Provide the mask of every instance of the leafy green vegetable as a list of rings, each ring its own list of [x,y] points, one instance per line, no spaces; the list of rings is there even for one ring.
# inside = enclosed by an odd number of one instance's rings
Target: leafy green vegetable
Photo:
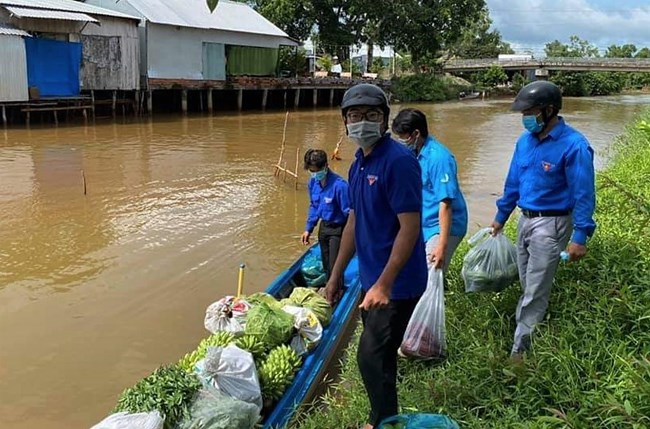
[[[270,350],[289,341],[294,331],[294,319],[292,315],[283,311],[282,309],[273,307],[261,302],[249,310],[246,317],[247,321],[245,330],[245,334],[255,336],[265,346],[266,350]]]
[[[293,305],[307,308],[314,312],[314,313],[323,327],[327,326],[331,320],[332,312],[332,308],[326,299],[313,290],[308,288],[297,287],[292,292],[289,298],[282,301]]]

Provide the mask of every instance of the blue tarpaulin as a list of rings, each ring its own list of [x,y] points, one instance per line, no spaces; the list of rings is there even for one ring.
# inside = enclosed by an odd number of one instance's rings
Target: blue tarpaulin
[[[82,54],[82,47],[81,43],[64,42],[46,39],[32,38],[25,38],[29,86],[38,88],[40,96],[77,96],[80,92],[79,76]]]

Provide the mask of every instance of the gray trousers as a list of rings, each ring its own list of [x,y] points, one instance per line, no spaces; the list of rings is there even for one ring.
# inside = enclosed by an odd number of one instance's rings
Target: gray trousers
[[[530,348],[530,337],[536,325],[543,320],[548,306],[553,281],[560,259],[560,254],[567,246],[572,230],[572,216],[527,218],[523,215],[519,218],[517,247],[518,258],[518,268],[522,289],[522,294],[517,305],[516,314],[517,325],[514,337],[512,353],[522,353]]]
[[[464,237],[449,236],[445,254],[446,258],[442,271],[446,273],[454,253]],[[440,238],[439,234],[436,234],[429,239],[426,243],[427,266],[430,270],[433,264],[429,260],[429,256],[434,250],[437,246]]]

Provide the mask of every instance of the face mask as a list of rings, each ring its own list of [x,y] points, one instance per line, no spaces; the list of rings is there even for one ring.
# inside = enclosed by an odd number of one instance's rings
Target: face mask
[[[350,123],[346,125],[349,138],[355,142],[360,148],[368,148],[377,142],[381,137],[381,124],[376,122],[362,121],[357,123]]]
[[[544,123],[538,122],[537,115],[524,115],[522,118],[522,123],[525,129],[534,134],[539,133],[544,127]]]
[[[311,177],[314,179],[319,181],[324,179],[326,176],[328,171],[326,167],[325,169],[315,172],[311,172]]]

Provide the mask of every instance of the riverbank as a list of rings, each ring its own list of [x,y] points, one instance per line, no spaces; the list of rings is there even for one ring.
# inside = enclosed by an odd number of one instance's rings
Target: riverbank
[[[514,311],[519,294],[518,288],[512,287],[500,294],[484,295],[465,295],[460,272],[465,247],[457,252],[450,271],[446,295],[449,359],[442,364],[400,362],[400,403],[402,412],[428,412],[449,414],[464,428],[587,428],[596,427],[619,428],[650,428],[650,163],[650,133],[639,124],[641,120],[650,120],[650,111],[640,116],[616,143],[609,166],[597,175],[597,232],[588,244],[589,252],[582,262],[574,264],[563,264],[558,272],[547,318],[537,330],[532,351],[522,367],[509,365],[508,356],[515,324]],[[356,344],[354,340],[343,365],[341,380],[323,400],[323,405],[302,416],[294,428],[307,429],[328,427],[355,428],[366,419],[368,405],[356,364]],[[509,223],[510,233],[513,237],[514,222]]]

